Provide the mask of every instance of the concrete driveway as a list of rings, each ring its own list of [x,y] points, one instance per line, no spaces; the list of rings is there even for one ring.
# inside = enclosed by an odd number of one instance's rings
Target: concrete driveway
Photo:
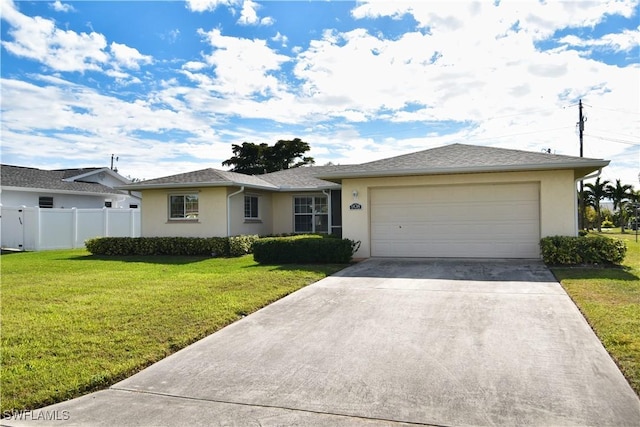
[[[24,415],[24,421],[2,420],[5,425],[243,425],[426,425],[449,426],[474,425],[556,425],[639,426],[640,402],[570,299],[543,264],[536,261],[490,261],[370,259],[303,289],[235,323],[108,389]]]

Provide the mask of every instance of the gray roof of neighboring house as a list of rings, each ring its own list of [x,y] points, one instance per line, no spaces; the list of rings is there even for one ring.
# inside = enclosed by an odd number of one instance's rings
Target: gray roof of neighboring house
[[[583,175],[608,165],[609,161],[598,159],[593,159],[501,148],[460,144],[453,144],[435,148],[361,164],[322,174],[318,176],[325,179],[335,179],[353,177],[366,177],[408,175],[465,173],[537,170],[572,169],[576,171],[577,178]]]
[[[48,190],[54,192],[77,193],[110,194],[122,194],[122,191],[98,183],[78,181],[73,181],[73,177],[84,175],[90,172],[98,171],[105,168],[64,169],[60,170],[48,170],[3,164],[0,167],[2,187],[12,187],[28,189]]]

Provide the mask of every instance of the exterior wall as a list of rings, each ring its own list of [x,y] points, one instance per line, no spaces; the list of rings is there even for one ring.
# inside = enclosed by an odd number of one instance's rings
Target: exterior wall
[[[272,196],[272,233],[276,234],[293,233],[294,228],[293,217],[293,199],[294,195],[291,193],[274,193]]]
[[[231,235],[266,235],[272,233],[272,194],[253,190],[247,190],[231,197],[230,202],[231,208]],[[244,219],[244,197],[247,195],[256,196],[259,198],[258,203],[258,211],[259,219]],[[232,194],[238,190],[237,188],[229,188],[229,194]]]
[[[187,237],[204,237],[227,236],[227,196],[239,191],[239,187],[217,188],[165,190],[143,190],[144,205],[142,207],[142,237],[149,237],[157,236],[162,237],[182,236]],[[273,234],[293,233],[294,229],[293,218],[293,197],[297,195],[323,195],[319,192],[272,193],[250,189],[232,196],[230,200],[231,226],[231,235],[254,234],[264,235]],[[184,194],[197,191],[199,195],[199,220],[173,221],[168,221],[168,195],[173,194]],[[244,195],[256,195],[260,198],[259,203],[260,221],[244,220]]]
[[[169,189],[153,190],[143,190],[142,195],[144,203],[142,207],[142,237],[221,237],[227,235],[227,187],[215,187],[213,188],[167,190]],[[199,218],[195,220],[169,220],[169,194],[185,194],[187,193],[197,193],[199,197]]]
[[[141,200],[127,195],[107,194],[97,196],[91,195],[66,194],[43,191],[19,191],[3,189],[0,195],[0,203],[4,206],[21,206],[36,207],[39,203],[39,197],[44,196],[49,197],[53,197],[54,208],[100,208],[105,207],[105,201],[112,201],[112,208],[129,208],[129,204],[141,205]]]
[[[575,210],[576,188],[572,170],[564,171],[546,171],[444,175],[395,177],[350,179],[343,179],[342,184],[342,209],[343,237],[361,242],[360,250],[353,257],[360,258],[369,258],[371,253],[370,242],[370,209],[369,196],[371,188],[380,187],[465,184],[535,182],[540,183],[540,227],[541,237],[556,235],[567,235],[574,236],[577,232],[577,215]],[[362,210],[351,210],[349,206],[355,202],[362,206]],[[354,197],[353,191],[357,191],[357,197]]]
[[[0,203],[4,206],[18,206],[37,207],[39,203],[39,197],[44,196],[53,197],[54,208],[103,208],[106,200],[113,197],[114,201],[119,196],[115,195],[93,196],[84,196],[78,195],[50,193],[45,191],[41,192],[17,191],[3,189],[1,195]]]

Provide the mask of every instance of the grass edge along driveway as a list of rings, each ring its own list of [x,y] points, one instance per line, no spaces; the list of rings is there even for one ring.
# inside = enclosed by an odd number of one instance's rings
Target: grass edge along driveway
[[[0,370],[2,385],[0,389],[1,414],[5,414],[13,410],[34,409],[107,387],[254,311],[303,287],[342,269],[346,265],[287,265],[263,266],[254,262],[251,255],[238,258],[165,257],[96,257],[83,250],[67,250],[3,255],[0,262],[2,267],[1,354]]]
[[[635,241],[635,233],[621,233],[619,228],[592,234],[625,240],[628,248],[627,254],[622,267],[596,267],[551,268],[554,274],[581,312],[616,363],[635,392],[640,396],[640,243]]]

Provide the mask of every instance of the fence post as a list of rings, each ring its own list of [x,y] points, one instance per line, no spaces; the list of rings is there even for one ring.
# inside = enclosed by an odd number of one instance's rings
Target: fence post
[[[78,230],[78,211],[76,207],[71,207],[72,213],[72,244],[72,248],[77,248]]]
[[[25,205],[21,205],[19,209],[20,214],[20,210],[22,214],[19,220],[20,222],[21,220],[22,230],[22,245],[21,249],[24,251],[27,250],[26,245],[26,231],[27,227],[25,223],[26,223],[26,218],[27,216],[25,212],[26,208],[26,206]]]
[[[41,245],[41,209],[38,205],[34,208],[35,210],[35,222],[34,226],[35,230],[35,251],[40,251]]]
[[[108,237],[109,236],[108,229],[109,231],[108,224],[108,209],[107,207],[103,207],[103,233],[104,237]]]
[[[134,209],[131,209],[131,207],[129,212],[130,228],[130,237],[135,237],[134,232],[135,234],[135,226],[134,221],[135,223]]]

